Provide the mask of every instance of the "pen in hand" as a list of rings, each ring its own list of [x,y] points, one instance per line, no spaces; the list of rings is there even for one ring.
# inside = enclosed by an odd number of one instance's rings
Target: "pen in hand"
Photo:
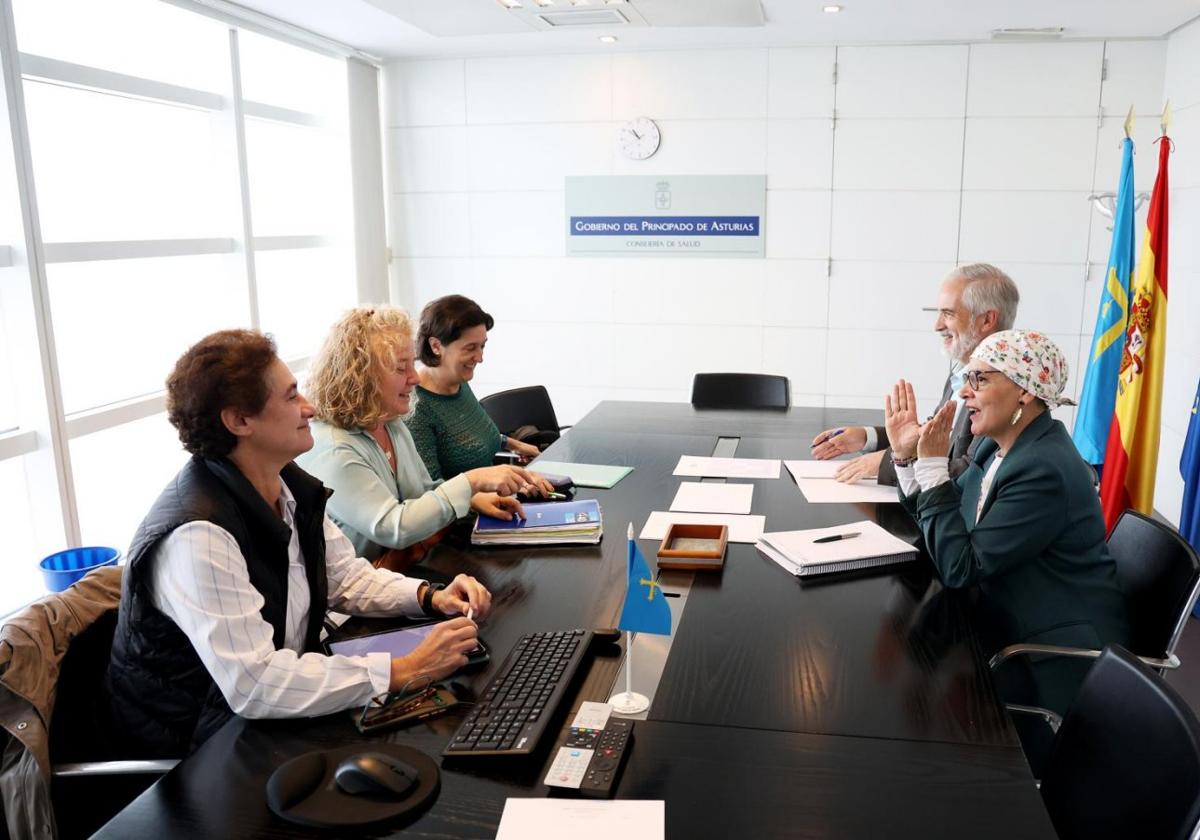
[[[827,436],[818,442],[812,444],[811,448],[815,448],[820,445],[846,432],[844,428],[838,428],[833,431]]]
[[[846,539],[850,539],[860,536],[861,532],[852,532],[844,534],[838,534],[817,538],[812,541],[815,543],[828,543]]]

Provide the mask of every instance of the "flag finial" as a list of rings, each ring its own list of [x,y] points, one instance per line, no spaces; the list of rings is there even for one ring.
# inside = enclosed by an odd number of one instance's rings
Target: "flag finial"
[[[630,541],[634,539],[634,532],[632,522],[629,522],[627,530],[627,537]]]
[[[1132,135],[1135,122],[1134,111],[1134,107],[1132,104],[1128,111],[1124,124],[1125,137],[1132,139]]]
[[[1169,98],[1165,103],[1161,118],[1160,125],[1162,133],[1164,136],[1168,135],[1172,119],[1172,112]]]

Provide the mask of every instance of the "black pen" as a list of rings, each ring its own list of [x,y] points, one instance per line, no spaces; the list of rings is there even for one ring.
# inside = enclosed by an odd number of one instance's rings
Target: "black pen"
[[[850,532],[852,533],[830,535],[812,540],[815,543],[828,543],[845,539],[848,539],[860,536],[862,532]]]

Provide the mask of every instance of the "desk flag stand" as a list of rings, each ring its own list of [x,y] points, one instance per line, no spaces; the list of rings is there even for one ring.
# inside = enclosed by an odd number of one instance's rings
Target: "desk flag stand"
[[[609,701],[616,713],[628,715],[637,714],[648,710],[650,703],[649,698],[632,690],[632,652],[637,633],[642,632],[671,635],[671,615],[660,585],[650,573],[648,566],[635,541],[633,527],[630,522],[627,532],[628,543],[627,566],[627,590],[618,628],[627,633],[625,655],[625,691],[614,694]]]

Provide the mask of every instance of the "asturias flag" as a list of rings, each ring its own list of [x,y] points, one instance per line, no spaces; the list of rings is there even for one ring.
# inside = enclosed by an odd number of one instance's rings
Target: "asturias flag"
[[[1164,134],[1159,141],[1159,166],[1151,198],[1143,247],[1138,265],[1117,381],[1117,397],[1108,439],[1100,490],[1106,525],[1110,529],[1124,509],[1133,508],[1145,514],[1152,513],[1160,431],[1162,384],[1165,359],[1167,303],[1168,203],[1169,189],[1168,168],[1171,140]]]
[[[1193,546],[1200,550],[1200,382],[1198,382],[1196,395],[1191,411],[1191,416],[1180,462],[1180,469],[1184,484],[1184,494],[1180,520],[1180,532]]]
[[[642,632],[665,635],[671,635],[671,613],[660,586],[650,572],[647,564],[638,547],[630,529],[628,543],[628,584],[625,601],[618,625],[619,629],[630,632]]]
[[[1104,290],[1101,299],[1073,433],[1074,442],[1084,460],[1091,464],[1103,464],[1112,419],[1118,371],[1121,363],[1123,343],[1127,326],[1129,293],[1133,274],[1135,239],[1134,214],[1133,142],[1127,136],[1123,142],[1121,174],[1113,219],[1113,234]]]

